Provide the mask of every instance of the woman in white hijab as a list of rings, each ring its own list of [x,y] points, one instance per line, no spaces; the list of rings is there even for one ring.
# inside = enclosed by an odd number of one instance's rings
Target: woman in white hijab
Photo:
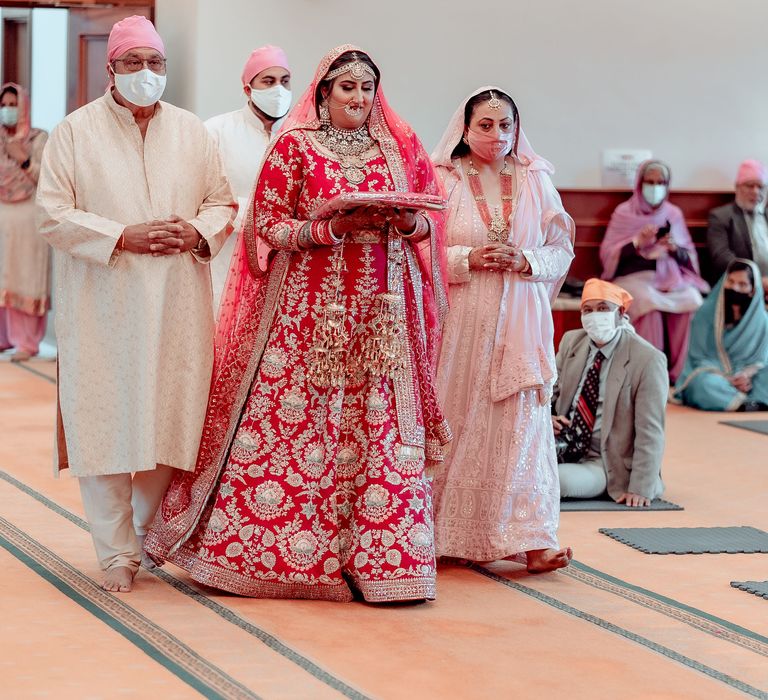
[[[434,478],[434,497],[437,555],[480,561],[514,558],[526,564],[530,573],[549,571],[568,565],[573,552],[558,545],[559,487],[550,405],[556,375],[551,307],[573,258],[574,225],[551,181],[552,166],[533,151],[520,128],[518,112],[513,100],[498,88],[484,87],[474,92],[460,104],[432,158],[448,194],[447,237],[451,309],[445,326],[438,375],[438,391],[454,436],[449,456]]]

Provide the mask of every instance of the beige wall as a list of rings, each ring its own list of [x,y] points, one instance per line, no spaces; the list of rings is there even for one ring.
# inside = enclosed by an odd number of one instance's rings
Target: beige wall
[[[561,186],[599,186],[600,151],[604,148],[648,148],[671,164],[674,188],[728,188],[739,160],[750,156],[768,160],[768,1],[749,0],[727,3],[710,0],[494,0],[385,0],[157,0],[157,23],[169,46],[169,98],[205,117],[242,105],[239,78],[242,65],[251,49],[267,42],[286,48],[293,64],[295,94],[304,89],[321,55],[334,44],[355,42],[369,51],[382,68],[388,100],[412,123],[428,148],[433,148],[454,109],[465,94],[480,84],[497,83],[513,94],[520,108],[523,126],[534,147],[557,166],[556,183]]]

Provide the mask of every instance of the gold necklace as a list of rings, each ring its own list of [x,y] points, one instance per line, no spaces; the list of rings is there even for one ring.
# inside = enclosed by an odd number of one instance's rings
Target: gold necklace
[[[350,184],[357,185],[365,180],[365,169],[366,161],[362,156],[373,148],[376,143],[369,133],[366,124],[354,130],[339,129],[329,124],[323,124],[316,134],[317,140],[338,158],[342,169],[342,174]]]
[[[488,230],[488,239],[493,242],[506,242],[508,238],[514,198],[514,179],[515,174],[514,167],[510,167],[505,158],[504,167],[500,172],[502,206],[500,211],[499,207],[494,207],[493,216],[490,211],[479,174],[470,156],[470,167],[467,171],[467,176],[472,193],[482,220]]]

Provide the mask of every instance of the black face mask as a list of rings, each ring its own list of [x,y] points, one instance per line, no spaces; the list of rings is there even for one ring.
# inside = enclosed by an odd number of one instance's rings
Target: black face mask
[[[733,311],[734,305],[740,309],[740,319],[745,314],[752,300],[752,295],[731,289],[725,287],[724,292],[725,318],[726,324],[732,324],[736,322]]]

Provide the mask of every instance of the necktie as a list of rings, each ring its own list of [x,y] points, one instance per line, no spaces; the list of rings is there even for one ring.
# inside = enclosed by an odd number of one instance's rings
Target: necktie
[[[576,405],[569,432],[568,445],[564,451],[563,458],[565,462],[578,462],[588,452],[594,427],[599,398],[599,390],[600,370],[605,357],[599,349],[592,364],[588,371]]]

